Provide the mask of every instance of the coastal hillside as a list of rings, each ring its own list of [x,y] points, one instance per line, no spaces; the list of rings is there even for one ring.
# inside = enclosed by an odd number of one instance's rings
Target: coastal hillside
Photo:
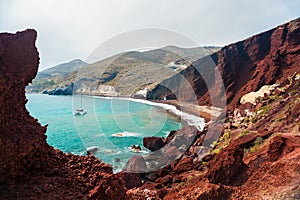
[[[209,46],[198,47],[192,48],[180,48],[176,46],[166,46],[161,49],[170,52],[171,52],[180,56],[185,60],[191,63],[199,59],[205,55],[210,55],[221,49],[219,47]]]
[[[147,90],[154,87],[163,80],[170,77],[175,74],[184,69],[194,61],[202,57],[210,54],[220,49],[221,48],[215,47],[181,48],[173,46],[168,46],[161,49],[156,49],[143,52],[136,51],[126,52],[104,59],[89,65],[81,61],[77,60],[45,70],[39,73],[33,82],[31,90],[35,89],[36,92],[50,93],[57,88],[69,87],[74,82],[74,93],[89,94],[107,96],[133,96],[145,98],[145,94]]]
[[[230,109],[240,105],[239,100],[242,96],[252,91],[256,91],[266,84],[282,84],[286,79],[286,77],[300,71],[300,60],[299,56],[300,48],[300,35],[299,30],[300,18],[279,26],[275,28],[244,40],[224,47],[219,51],[210,56],[198,60],[192,63],[189,67],[170,78],[164,80],[147,94],[147,99],[151,100],[166,99],[176,99],[183,101],[190,102],[196,97],[199,105],[211,105],[212,101],[215,106],[221,104],[220,100],[223,94],[220,83],[215,84],[216,79],[215,72],[218,71],[222,77],[219,79],[223,82],[227,103]],[[184,80],[187,80],[184,86]],[[209,80],[205,80],[208,76]]]
[[[49,79],[56,76],[65,76],[72,72],[77,70],[89,64],[79,59],[75,59],[67,63],[60,64],[50,68],[44,70],[38,73],[34,80],[37,81],[45,78],[49,78]]]
[[[48,88],[54,86],[56,82],[63,80],[66,76],[78,70],[83,67],[87,66],[89,64],[79,59],[76,59],[69,62],[60,64],[37,73],[37,75],[33,81],[30,85],[26,87],[26,91],[29,92],[39,92],[43,91]]]

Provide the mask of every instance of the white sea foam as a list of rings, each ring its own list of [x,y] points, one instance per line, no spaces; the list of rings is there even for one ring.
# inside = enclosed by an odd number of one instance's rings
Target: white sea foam
[[[117,155],[122,153],[123,152],[119,150],[109,149],[104,149],[100,151],[101,153],[106,154]]]
[[[146,104],[163,108],[164,109],[169,112],[181,117],[182,120],[187,122],[188,124],[188,125],[196,127],[199,131],[203,130],[205,123],[205,119],[194,115],[183,112],[179,110],[173,105],[166,104],[162,103],[153,102],[146,100],[141,99],[125,98],[120,98],[118,99],[128,100],[132,101]]]
[[[139,153],[144,153],[142,154],[150,153],[146,150],[142,150],[144,149],[138,151],[134,151],[131,147],[128,147],[128,149],[130,152]]]
[[[124,131],[126,132],[121,132],[113,134],[111,135],[114,137],[135,137],[142,136],[142,134],[140,133],[128,132]]]
[[[176,115],[177,116],[182,117],[180,118],[188,124],[188,125],[196,127],[199,131],[202,131],[204,127],[205,123],[205,122],[204,118],[199,117],[188,113],[183,112],[177,109],[176,106],[168,104],[154,102],[142,99],[127,98],[119,97],[106,97],[94,96],[95,98],[110,99],[118,99],[132,101],[136,102],[150,105],[163,108],[165,110]],[[121,136],[115,136],[118,137],[123,137]]]

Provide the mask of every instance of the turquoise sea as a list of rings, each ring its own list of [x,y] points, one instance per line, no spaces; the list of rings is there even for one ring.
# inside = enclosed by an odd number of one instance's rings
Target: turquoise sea
[[[95,146],[99,149],[95,156],[108,163],[112,164],[115,171],[121,170],[124,165],[132,155],[143,155],[149,152],[142,147],[142,141],[144,136],[167,136],[170,130],[177,130],[182,126],[178,117],[167,112],[162,108],[142,103],[124,99],[112,98],[98,98],[87,96],[54,96],[39,94],[27,94],[28,102],[26,106],[32,116],[38,119],[42,125],[48,124],[47,133],[47,142],[51,145],[63,151],[79,155],[86,155],[86,148]],[[87,114],[83,116],[73,116],[73,109],[80,107],[81,101],[84,108],[87,109]],[[141,145],[142,151],[138,153],[132,152],[129,147],[133,145]],[[115,158],[121,159],[116,163]]]

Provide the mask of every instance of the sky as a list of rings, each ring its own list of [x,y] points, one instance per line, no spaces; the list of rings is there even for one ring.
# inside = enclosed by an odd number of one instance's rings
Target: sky
[[[100,45],[115,36],[125,32],[146,28],[154,28],[170,30],[181,34],[193,40],[200,46],[222,46],[242,40],[253,35],[287,22],[300,16],[300,0],[193,0],[81,0],[0,0],[0,32],[13,32],[24,30],[28,28],[33,28],[38,31],[38,36],[36,44],[41,57],[39,71],[46,68],[78,58],[84,60]]]

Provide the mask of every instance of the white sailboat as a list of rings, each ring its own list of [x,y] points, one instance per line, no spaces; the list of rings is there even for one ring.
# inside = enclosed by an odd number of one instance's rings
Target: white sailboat
[[[73,111],[73,115],[83,115],[87,114],[87,110],[82,107],[82,95],[81,98],[81,103],[80,108],[78,108]]]

